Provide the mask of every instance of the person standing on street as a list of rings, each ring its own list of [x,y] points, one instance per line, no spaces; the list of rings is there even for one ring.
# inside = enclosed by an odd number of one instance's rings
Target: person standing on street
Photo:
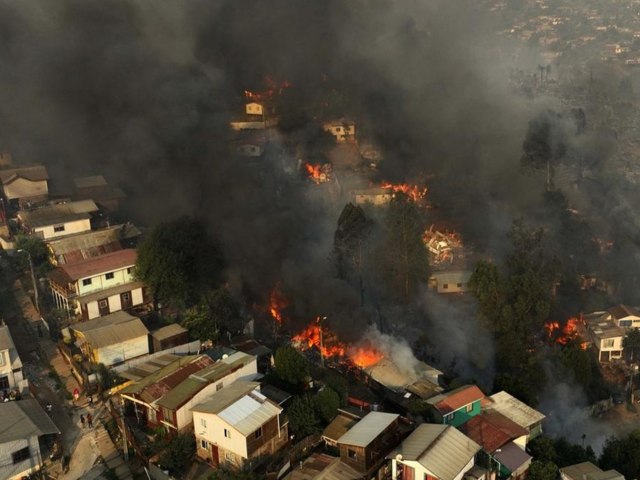
[[[83,429],[85,426],[85,419],[84,415],[81,414],[80,417],[80,421]]]
[[[89,413],[87,416],[87,423],[89,428],[92,428],[93,426],[93,422],[92,424],[93,419],[91,414]]]

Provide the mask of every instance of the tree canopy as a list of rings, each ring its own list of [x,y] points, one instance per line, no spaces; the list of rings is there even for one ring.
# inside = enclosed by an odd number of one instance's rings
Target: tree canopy
[[[330,422],[336,416],[340,403],[340,397],[336,391],[329,387],[325,387],[323,390],[319,391],[315,398],[318,413],[325,422]]]
[[[280,379],[294,386],[299,385],[307,380],[309,376],[309,367],[307,361],[299,352],[289,345],[285,345],[277,349],[275,355],[275,373]]]
[[[635,430],[626,437],[622,438],[610,438],[605,444],[600,460],[600,467],[605,470],[612,469],[616,470],[629,479],[635,478],[639,478],[640,474],[640,430]]]
[[[202,341],[212,340],[215,341],[222,330],[230,331],[236,333],[242,325],[241,319],[240,308],[237,303],[232,297],[225,285],[204,295],[199,303],[187,309],[183,315],[182,326],[188,329],[191,336]]]
[[[182,217],[158,225],[144,238],[138,248],[138,257],[135,270],[136,277],[143,281],[150,288],[155,301],[169,304],[175,307],[186,307],[194,305],[205,291],[218,285],[223,264],[223,258],[218,245],[208,233],[202,221],[189,217]]]
[[[291,430],[301,438],[317,432],[320,426],[320,421],[316,412],[316,406],[313,398],[310,395],[296,396],[292,401],[288,411],[288,416],[290,424]]]

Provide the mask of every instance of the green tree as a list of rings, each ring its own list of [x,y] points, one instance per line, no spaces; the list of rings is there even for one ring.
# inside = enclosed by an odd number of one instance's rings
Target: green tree
[[[553,463],[548,461],[544,461],[534,460],[531,464],[529,469],[527,473],[527,480],[556,480],[558,472],[558,467]]]
[[[378,251],[379,259],[379,276],[395,298],[407,300],[418,290],[419,285],[425,283],[428,277],[428,258],[426,248],[422,240],[424,229],[424,221],[418,206],[405,195],[397,193],[390,203],[384,222],[384,239]]]
[[[553,439],[545,435],[541,435],[527,443],[527,449],[533,458],[541,462],[550,462],[555,463],[557,456],[555,449],[555,444]]]
[[[187,470],[195,453],[195,440],[193,435],[185,434],[177,434],[169,443],[160,456],[159,460],[159,464],[163,467],[167,469],[173,474],[182,474]]]
[[[327,374],[324,379],[324,383],[334,391],[338,394],[340,401],[340,406],[346,406],[348,399],[348,383],[346,379],[340,375],[332,371],[327,369]]]
[[[605,470],[611,469],[615,469],[627,478],[639,478],[640,474],[640,430],[635,430],[627,436],[623,438],[609,438],[605,444],[600,459],[600,467]]]
[[[638,362],[640,359],[640,329],[633,329],[628,332],[627,336],[623,339],[623,347],[624,351],[628,353],[632,362]]]
[[[319,416],[326,422],[330,422],[336,416],[340,403],[340,398],[337,392],[335,392],[331,387],[326,387],[317,393],[315,398],[316,406]]]
[[[240,309],[236,301],[234,300],[226,286],[223,286],[206,294],[197,305],[189,308],[185,311],[181,324],[188,329],[191,336],[202,341],[216,340],[219,336],[222,327],[235,333],[242,327]]]
[[[289,345],[285,345],[277,349],[275,355],[275,373],[280,379],[292,385],[299,385],[307,381],[309,377],[309,367],[307,361],[299,352]]]
[[[29,253],[33,262],[34,270],[38,276],[42,276],[53,267],[50,261],[50,253],[45,243],[41,238],[34,236],[18,235],[16,239],[16,250],[22,250]],[[28,257],[20,252],[14,257],[19,269],[24,270],[29,270]]]
[[[294,397],[287,413],[289,419],[291,430],[297,435],[299,439],[307,436],[318,431],[320,426],[320,420],[317,415],[314,401],[312,396],[306,395]]]
[[[167,303],[175,307],[186,307],[194,305],[202,294],[218,284],[223,264],[222,255],[218,246],[209,234],[201,221],[188,217],[181,218],[157,225],[139,245],[135,273],[137,277],[148,285],[156,302]]]

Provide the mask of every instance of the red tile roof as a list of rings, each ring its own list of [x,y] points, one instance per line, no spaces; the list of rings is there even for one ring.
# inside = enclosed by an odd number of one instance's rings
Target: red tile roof
[[[445,394],[443,399],[434,404],[437,411],[444,415],[455,411],[478,400],[481,400],[485,397],[483,393],[477,386],[473,385],[471,386],[464,386]]]
[[[120,250],[96,257],[90,258],[76,263],[63,265],[57,268],[68,278],[69,282],[74,282],[79,279],[89,277],[135,265],[137,257],[137,253],[135,249]]]
[[[527,430],[496,411],[487,411],[468,420],[465,424],[460,427],[463,432],[470,438],[482,446],[484,451],[491,454],[504,445],[517,438],[528,434]]]

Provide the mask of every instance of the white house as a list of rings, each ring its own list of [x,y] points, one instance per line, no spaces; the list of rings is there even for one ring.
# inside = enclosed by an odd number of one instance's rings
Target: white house
[[[86,320],[91,319],[121,310],[128,310],[148,303],[142,283],[135,280],[133,272],[137,256],[135,249],[124,249],[78,262],[59,266],[49,273],[50,285],[54,300],[58,308],[67,309]]]
[[[40,165],[8,169],[0,170],[0,180],[5,198],[9,201],[17,201],[22,204],[28,202],[43,201],[47,199],[48,195],[48,179],[49,177],[45,166]]]
[[[616,324],[618,326],[624,328],[640,328],[640,312],[636,308],[621,304],[608,309],[609,316]]]
[[[21,391],[26,387],[26,382],[23,378],[22,363],[16,349],[8,327],[0,319],[0,393],[17,388]]]
[[[149,354],[149,332],[140,319],[123,311],[120,311],[88,321],[75,323],[70,329],[75,333],[76,343],[91,362],[98,364],[102,363],[107,366],[118,364],[134,358]]]
[[[623,350],[623,340],[625,335],[624,330],[617,325],[614,320],[610,319],[606,312],[597,312],[593,314],[584,315],[584,319],[590,336],[594,346],[598,352],[598,358],[600,362],[608,362],[614,359],[622,358]]]
[[[367,189],[361,189],[352,191],[353,201],[358,205],[370,204],[375,206],[386,205],[390,203],[393,197],[393,193],[390,189],[380,188],[369,188]]]
[[[0,461],[0,478],[6,480],[19,480],[28,475],[37,472],[41,468],[43,461],[40,451],[40,438],[46,435],[59,434],[59,430],[35,399],[27,399],[23,400],[0,403]]]
[[[263,105],[261,103],[255,102],[250,102],[245,104],[245,108],[246,114],[251,115],[262,115],[265,113],[265,109]]]
[[[355,141],[356,127],[355,122],[345,119],[340,119],[338,120],[330,121],[323,123],[323,129],[333,135],[338,143],[346,143]]]
[[[428,282],[429,288],[433,289],[442,294],[451,293],[463,293],[467,291],[469,282],[473,272],[469,270],[445,270],[443,271],[434,271],[431,275]]]
[[[467,472],[473,468],[475,463],[475,455],[482,449],[479,445],[451,425],[433,424],[421,424],[404,440],[400,446],[387,457],[392,460],[392,478],[397,479],[401,478],[405,480],[426,478],[436,480],[461,480]]]
[[[288,443],[288,424],[283,422],[281,414],[283,409],[259,392],[259,384],[255,382],[238,381],[233,384],[212,395],[192,408],[195,435],[197,447],[197,455],[214,466],[221,465],[240,467],[261,456],[273,454]]]
[[[47,205],[31,210],[22,210],[18,212],[17,216],[22,225],[24,230],[31,234],[37,235],[46,240],[52,239],[68,235],[91,231],[91,214],[99,210],[95,203],[91,200],[82,200],[82,201],[62,203]]]

